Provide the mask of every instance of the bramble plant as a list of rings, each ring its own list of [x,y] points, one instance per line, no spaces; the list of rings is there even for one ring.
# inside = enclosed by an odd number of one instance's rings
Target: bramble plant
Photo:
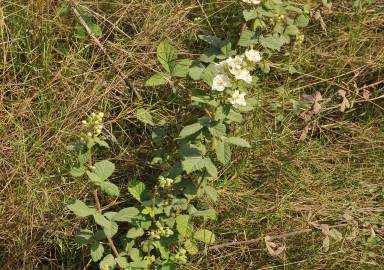
[[[216,220],[216,211],[211,208],[198,209],[197,203],[203,196],[215,202],[218,196],[216,189],[211,184],[218,176],[218,170],[215,163],[228,164],[231,160],[232,146],[251,147],[245,139],[232,135],[229,127],[243,122],[243,114],[252,110],[257,103],[256,99],[249,97],[257,86],[257,72],[270,72],[269,58],[295,37],[299,43],[304,40],[298,28],[306,26],[308,22],[309,7],[300,8],[289,1],[273,0],[243,0],[246,7],[243,13],[248,28],[242,31],[237,48],[233,48],[232,43],[213,36],[200,36],[201,39],[212,46],[201,55],[199,60],[179,59],[176,49],[164,42],[160,44],[157,50],[157,57],[164,70],[148,79],[146,86],[157,86],[170,84],[176,93],[182,89],[191,95],[191,105],[202,113],[182,129],[176,139],[179,148],[172,159],[159,158],[158,162],[164,170],[158,177],[155,187],[150,189],[142,182],[135,179],[128,182],[128,193],[137,201],[134,205],[114,211],[100,205],[99,191],[113,197],[121,196],[119,187],[108,180],[115,170],[115,165],[107,160],[93,162],[93,153],[100,147],[109,147],[102,135],[104,113],[92,114],[89,119],[83,122],[85,131],[79,143],[74,144],[69,147],[78,151],[78,165],[69,171],[73,177],[87,177],[93,189],[94,205],[90,206],[79,200],[69,201],[66,206],[78,217],[91,217],[101,229],[95,232],[85,229],[80,231],[76,237],[76,243],[88,245],[93,262],[99,262],[100,269],[175,269],[178,264],[186,263],[189,256],[199,253],[199,243],[209,245],[215,242],[215,234],[204,227],[208,220]],[[138,117],[141,121],[155,126],[148,111],[140,110]],[[161,140],[163,133],[154,128],[152,136],[156,145]],[[205,84],[210,86],[210,90],[196,87]],[[181,84],[180,79],[187,80],[188,88]]]

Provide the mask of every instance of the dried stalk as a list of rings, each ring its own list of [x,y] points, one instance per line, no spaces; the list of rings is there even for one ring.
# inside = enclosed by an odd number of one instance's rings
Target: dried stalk
[[[259,238],[242,241],[234,241],[226,243],[215,245],[209,246],[208,249],[211,250],[217,250],[223,248],[234,246],[248,245],[256,243],[264,240],[265,237],[259,237]],[[320,230],[316,228],[307,228],[309,229],[304,229],[296,231],[286,233],[274,236],[269,236],[269,241],[277,240],[279,239],[283,239],[299,235],[316,231]],[[329,226],[329,229],[333,228],[337,228],[344,227],[348,226],[350,224],[339,224],[337,225]]]
[[[141,95],[139,93],[132,83],[129,80],[129,79],[124,76],[122,70],[115,64],[113,60],[110,56],[105,48],[97,38],[84,20],[83,18],[77,9],[76,6],[75,2],[72,0],[68,0],[68,4],[70,8],[79,21],[80,23],[85,29],[87,33],[91,38],[95,44],[99,47],[117,73],[120,78],[124,81],[128,88],[130,88],[134,93],[138,99],[142,99]]]

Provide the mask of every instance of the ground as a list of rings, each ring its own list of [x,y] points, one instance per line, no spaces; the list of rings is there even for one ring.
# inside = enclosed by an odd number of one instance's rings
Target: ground
[[[323,242],[324,236],[320,231],[301,234],[274,242],[286,246],[286,251],[275,257],[268,254],[264,241],[253,244],[210,250],[192,258],[186,269],[384,269],[383,230],[384,212],[384,101],[384,1],[350,1],[336,0],[331,9],[323,7],[320,1],[311,1],[314,15],[305,31],[305,41],[301,46],[289,48],[275,57],[276,63],[269,74],[260,77],[259,88],[254,90],[259,99],[258,106],[241,129],[253,146],[250,150],[238,150],[233,163],[220,169],[220,178],[215,184],[219,189],[219,201],[215,206],[219,213],[218,221],[207,224],[218,235],[218,242],[252,239],[268,235],[273,236],[306,228],[313,222],[331,225],[350,224],[337,230],[342,233],[342,240],[330,240],[329,251]],[[168,41],[189,58],[196,57],[206,45],[196,37],[201,33],[236,39],[236,30],[241,28],[238,17],[242,9],[238,1],[79,1],[85,14],[102,29],[102,41],[109,54],[143,97],[139,101],[113,69],[107,58],[82,31],[75,18],[60,1],[4,1],[0,7],[0,72],[0,265],[2,269],[83,269],[86,265],[90,270],[89,258],[72,240],[81,223],[65,209],[64,202],[71,198],[87,198],[85,183],[71,178],[68,171],[75,159],[65,148],[81,128],[81,121],[94,111],[106,111],[106,133],[113,148],[101,154],[119,164],[115,181],[124,184],[133,174],[147,179],[153,172],[148,163],[151,157],[150,131],[141,125],[134,113],[139,108],[146,108],[159,118],[178,124],[183,98],[174,96],[169,88],[144,88],[144,81],[159,68],[155,56],[156,48],[160,41]],[[323,100],[321,112],[313,118],[306,134],[306,123],[295,110],[303,94],[321,93]],[[341,102],[338,90],[344,90],[353,106],[342,113],[337,105]],[[285,69],[288,64],[298,70],[292,74]]]

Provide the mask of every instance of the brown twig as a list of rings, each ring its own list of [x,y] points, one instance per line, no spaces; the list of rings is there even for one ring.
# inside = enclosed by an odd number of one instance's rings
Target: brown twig
[[[117,73],[120,78],[124,81],[128,88],[130,88],[134,93],[138,99],[142,99],[141,95],[139,93],[132,83],[130,82],[128,78],[124,76],[122,70],[118,67],[110,56],[105,48],[102,44],[97,38],[87,24],[77,9],[76,6],[75,2],[72,0],[68,0],[68,3],[70,8],[79,21],[80,23],[85,29],[87,33],[91,38],[95,44],[99,47]]]
[[[248,245],[256,243],[264,240],[264,237],[260,237],[258,238],[242,241],[233,241],[231,242],[214,245],[208,247],[209,250],[217,250],[223,248],[234,246]],[[269,237],[269,241],[277,240],[295,236],[299,235],[316,231],[318,231],[318,229],[313,227],[314,228],[309,228],[295,231]],[[336,228],[345,227],[349,225],[350,224],[337,224],[339,225],[335,225],[329,226],[330,230],[332,228]]]

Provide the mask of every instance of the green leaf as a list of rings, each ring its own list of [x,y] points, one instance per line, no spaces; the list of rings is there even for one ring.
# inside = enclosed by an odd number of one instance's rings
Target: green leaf
[[[123,222],[129,222],[134,218],[135,218],[139,215],[140,211],[137,208],[133,207],[127,207],[129,208],[125,208],[119,211],[113,218],[114,221]]]
[[[92,239],[93,237],[93,232],[89,230],[85,229],[83,229],[76,235],[74,240],[76,244],[82,245],[86,244],[93,243],[94,240]]]
[[[133,227],[129,229],[126,235],[127,238],[134,239],[142,236],[143,234],[144,236],[144,231],[141,227],[135,228],[137,227]]]
[[[136,180],[131,180],[128,184],[128,190],[133,197],[137,200],[141,202],[142,202],[149,199],[150,197],[149,193],[147,191],[145,186],[142,182],[135,179]]]
[[[196,123],[186,126],[182,129],[179,135],[180,138],[184,138],[189,136],[193,134],[198,132],[199,131],[204,127],[200,122],[196,122]]]
[[[230,109],[228,116],[227,114],[227,119],[230,121],[241,123],[243,121],[243,117],[242,117],[241,113],[237,112],[232,109]]]
[[[198,37],[202,40],[206,42],[219,50],[225,43],[226,42],[217,37],[208,35],[199,35]]]
[[[145,86],[153,87],[156,86],[163,85],[168,83],[168,79],[167,76],[164,75],[166,74],[158,73],[153,75],[145,82]]]
[[[136,111],[136,115],[137,119],[144,123],[149,125],[153,126],[156,124],[153,122],[153,118],[152,115],[145,109],[141,108]]]
[[[248,47],[252,45],[257,43],[258,41],[256,37],[256,33],[252,31],[248,30],[243,30],[240,36],[238,43],[238,45],[244,47]]]
[[[231,160],[231,149],[229,145],[225,143],[220,140],[218,140],[216,146],[215,151],[216,149],[216,154],[217,158],[221,163],[225,165],[226,164]]]
[[[95,222],[102,227],[104,232],[106,236],[111,237],[112,237],[116,234],[118,230],[118,226],[116,222],[109,220],[99,213],[94,213],[96,214],[93,214]]]
[[[205,68],[205,66],[198,62],[197,63],[193,63],[191,67],[189,69],[189,76],[194,80],[200,80],[203,72],[204,72]]]
[[[95,169],[93,171],[99,178],[102,181],[106,180],[106,179],[112,175],[115,169],[115,165],[111,162],[107,160],[102,160],[104,161],[96,162],[94,165]]]
[[[175,263],[173,262],[167,262],[161,266],[160,270],[176,270],[177,268]]]
[[[241,138],[237,137],[232,137],[225,139],[225,143],[226,142],[230,144],[237,145],[237,146],[250,148],[251,146],[247,141]]]
[[[215,241],[215,236],[211,231],[204,229],[202,229],[195,232],[194,237],[195,240],[201,241],[207,244],[213,244]]]
[[[93,22],[89,22],[91,23],[88,23],[88,25],[90,29],[96,37],[101,37],[102,35],[102,30],[100,26]]]
[[[244,10],[243,13],[244,18],[247,22],[248,21],[252,20],[258,17],[258,15],[256,11],[257,10]]]
[[[287,35],[290,35],[294,36],[298,34],[299,32],[299,28],[298,30],[297,26],[293,25],[288,25],[285,29],[284,33]]]
[[[213,209],[209,209],[205,210],[202,210],[193,212],[192,216],[197,217],[203,217],[204,219],[205,220],[210,219],[215,220],[217,218],[217,214],[215,210]]]
[[[232,46],[231,42],[227,41],[220,49],[220,50],[225,58],[226,58],[232,55],[233,54],[232,47]]]
[[[172,70],[171,71],[172,76],[177,77],[184,78],[188,75],[189,71],[189,67],[191,66],[192,62],[190,59],[183,59],[178,61],[177,61]]]
[[[285,44],[285,40],[279,36],[275,35],[274,36],[270,35],[266,37],[260,37],[260,42],[263,47],[268,48],[274,50],[280,50],[283,45]]]
[[[302,14],[301,14],[295,18],[295,20],[294,24],[298,27],[306,27],[309,23],[309,19],[306,15]]]
[[[210,86],[212,86],[212,84],[216,71],[214,64],[209,64],[211,65],[208,65],[202,74],[201,79]]]
[[[205,186],[204,189],[204,191],[207,195],[212,201],[217,201],[218,195],[216,189],[210,186]]]
[[[182,161],[182,166],[186,173],[189,174],[195,171],[203,169],[206,165],[205,164],[205,160],[201,157],[190,157]]]
[[[81,201],[79,200],[72,200],[67,202],[66,207],[73,212],[76,216],[81,217],[86,217],[91,215],[95,213],[96,211],[94,208],[90,208]]]
[[[226,135],[226,128],[225,124],[219,122],[213,125],[208,127],[209,132],[215,137],[219,137],[219,138]]]
[[[202,150],[196,145],[189,143],[184,143],[180,145],[179,155],[183,157],[183,158],[194,157],[200,157],[202,154]]]
[[[206,169],[210,176],[215,177],[217,177],[218,173],[216,166],[214,165],[210,158],[205,158],[204,160],[204,164]]]
[[[84,175],[85,171],[86,171],[84,167],[74,167],[72,168],[71,168],[70,172],[71,176],[76,177],[82,177],[80,176]]]
[[[127,259],[126,257],[118,256],[120,257],[116,257],[115,260],[118,266],[123,269],[131,269]]]
[[[100,188],[100,190],[111,196],[116,196],[117,198],[120,194],[120,192],[119,187],[112,183],[107,181],[102,181],[104,182],[99,181],[101,182],[94,182],[94,184]]]
[[[94,137],[94,141],[100,146],[107,148],[109,148],[109,147],[108,143],[104,140],[103,140],[98,137]]]
[[[103,256],[104,252],[104,248],[102,244],[98,242],[93,242],[90,247],[90,253],[93,261],[96,262],[100,260]]]
[[[101,262],[99,264],[100,269],[103,270],[111,270],[115,269],[116,265],[116,262],[114,256],[112,254],[108,254],[110,255],[105,256]]]
[[[142,261],[142,258],[140,254],[140,250],[136,248],[132,248],[130,252],[129,251],[129,255],[133,261]]]
[[[188,237],[192,235],[193,229],[193,224],[191,220],[189,215],[180,215],[176,217],[176,228],[180,235],[181,235],[184,237]]]
[[[197,245],[194,243],[189,239],[188,239],[184,242],[184,246],[186,250],[189,254],[193,255],[197,254],[199,250],[198,249]]]
[[[160,43],[157,49],[157,56],[159,61],[164,68],[170,74],[174,64],[173,62],[177,60],[177,50],[174,48],[169,44],[165,42],[161,42],[163,43]]]

